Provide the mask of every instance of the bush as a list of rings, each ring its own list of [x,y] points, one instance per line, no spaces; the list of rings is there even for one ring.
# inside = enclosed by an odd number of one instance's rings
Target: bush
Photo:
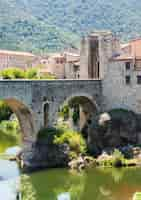
[[[8,105],[5,103],[3,102],[5,101],[0,101],[0,122],[3,120],[9,120],[10,116],[11,116],[12,112]]]
[[[22,69],[16,68],[6,68],[8,69],[4,69],[1,73],[1,74],[4,80],[5,79],[17,79],[20,78],[18,79],[25,78],[25,73]]]
[[[20,129],[18,121],[2,121],[0,124],[0,140],[3,141],[9,141],[18,143],[19,142],[20,134]]]
[[[44,128],[39,131],[38,136],[38,141],[46,139],[48,142],[56,145],[60,145],[66,143],[67,143],[70,148],[70,156],[73,158],[77,156],[79,154],[85,154],[86,152],[86,143],[82,135],[79,133],[75,131],[69,129],[64,126],[60,127],[52,128]]]
[[[29,79],[37,79],[38,77],[38,70],[35,68],[29,68],[26,72],[26,78]]]
[[[13,67],[13,68],[12,67],[8,68],[7,68],[3,70],[2,70],[0,74],[3,79],[25,79],[23,78],[30,79],[44,79],[53,80],[57,78],[53,75],[49,73],[48,74],[44,74],[40,76],[39,75],[39,68],[30,68],[32,67],[28,68],[25,72],[23,69]]]
[[[11,69],[13,70],[13,77],[16,79],[21,79],[25,78],[25,74],[24,70],[23,70],[19,68],[15,68]]]
[[[14,77],[13,76],[13,72],[12,68],[6,68],[8,69],[4,69],[1,73],[3,79],[13,79]]]
[[[86,153],[86,143],[84,139],[81,134],[77,132],[70,129],[62,128],[61,127],[62,133],[58,135],[55,135],[54,142],[56,144],[62,144],[67,143],[69,145],[71,152],[76,152],[74,153],[79,154],[82,153],[80,154]]]
[[[113,156],[113,158],[112,165],[116,167],[120,167],[124,165],[124,157],[122,153],[117,149],[115,149],[112,156]]]
[[[38,133],[38,137],[37,135],[38,140],[44,140],[45,139],[53,143],[54,139],[54,138],[56,135],[60,135],[61,134],[61,130],[54,127],[51,127],[47,128],[42,128]]]
[[[69,106],[68,105],[64,105],[64,106],[61,110],[59,114],[61,114],[59,115],[65,119],[63,120],[67,120],[69,117]]]

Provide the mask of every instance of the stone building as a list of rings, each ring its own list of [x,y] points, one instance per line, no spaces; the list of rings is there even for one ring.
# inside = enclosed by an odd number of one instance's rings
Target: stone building
[[[0,50],[0,70],[11,67],[17,67],[25,69],[28,67],[32,67],[36,65],[38,63],[37,58],[34,54],[27,52],[10,51],[8,50]]]
[[[80,59],[80,55],[75,53],[69,52],[65,52],[61,53],[56,53],[48,54],[48,55],[43,57],[40,61],[40,62],[43,66],[40,71],[40,73],[44,74],[48,73],[53,74],[59,79],[77,79],[79,78],[80,62],[79,64]]]
[[[103,31],[97,32],[92,33],[87,37],[82,40],[80,56],[80,79],[101,79],[103,83],[102,85],[103,89],[103,106],[104,110],[107,110],[115,108],[122,108],[135,111],[137,113],[141,113],[141,38],[132,40],[125,44],[120,44],[120,42],[111,32],[107,31]]]
[[[47,73],[55,75],[58,79],[64,79],[65,73],[65,61],[66,63],[64,55],[61,53],[53,53],[42,57],[40,61],[41,65],[44,66],[40,69],[40,73],[43,74],[49,74]]]

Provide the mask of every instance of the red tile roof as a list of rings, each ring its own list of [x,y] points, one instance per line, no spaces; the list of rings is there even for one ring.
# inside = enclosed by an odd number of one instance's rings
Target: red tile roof
[[[118,57],[114,57],[111,59],[117,61],[128,60],[132,60],[134,59],[141,60],[141,38],[136,39],[132,40],[127,43],[121,45],[121,55],[117,56]]]

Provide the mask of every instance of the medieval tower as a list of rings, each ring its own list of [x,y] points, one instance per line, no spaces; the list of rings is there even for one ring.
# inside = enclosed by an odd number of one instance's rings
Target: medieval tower
[[[93,32],[86,37],[83,38],[81,43],[80,62],[80,75],[81,79],[103,79],[105,74],[107,71],[108,64],[110,57],[111,59],[113,55],[117,53],[119,48],[119,44],[118,42],[110,31],[98,31],[94,32]]]

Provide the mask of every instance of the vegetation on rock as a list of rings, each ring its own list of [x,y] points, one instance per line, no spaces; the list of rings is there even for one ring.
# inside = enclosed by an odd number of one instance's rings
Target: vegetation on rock
[[[41,129],[38,134],[38,140],[42,140],[47,139],[45,140],[51,141],[49,142],[53,144],[51,145],[58,145],[67,144],[69,146],[70,150],[69,156],[70,158],[71,159],[78,156],[80,154],[85,154],[87,150],[86,144],[85,140],[81,134],[68,128],[69,127],[62,126],[58,126],[60,127],[52,128]]]
[[[73,158],[71,157],[76,157],[80,154],[85,154],[86,152],[86,144],[85,140],[81,134],[77,132],[72,130],[65,127],[61,127],[61,129],[62,133],[58,135],[55,136],[54,141],[55,144],[62,144],[67,143],[69,145],[70,149],[70,157]]]

